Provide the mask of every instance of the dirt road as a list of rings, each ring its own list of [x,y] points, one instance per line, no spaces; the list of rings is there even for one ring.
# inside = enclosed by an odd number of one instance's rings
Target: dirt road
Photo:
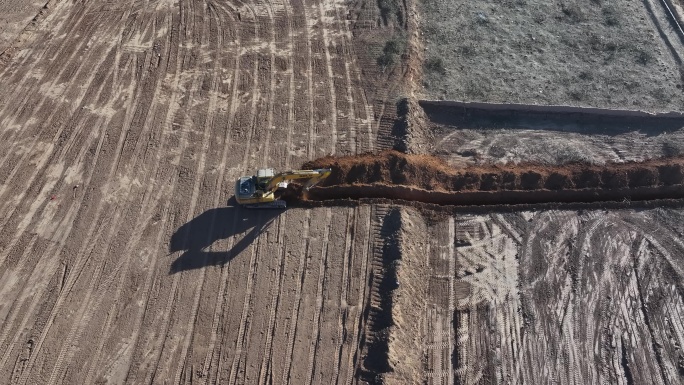
[[[373,248],[379,229],[374,208],[330,208],[254,213],[227,206],[235,178],[265,166],[288,169],[321,155],[369,151],[375,149],[388,77],[378,77],[379,87],[366,94],[361,67],[375,67],[373,52],[356,53],[351,40],[378,25],[379,12],[361,2],[350,8],[333,1],[158,1],[51,1],[27,35],[10,29],[0,44],[16,48],[2,54],[0,112],[2,152],[0,172],[0,376],[13,384],[64,383],[347,383],[353,379],[367,324],[362,312],[371,295],[367,282],[374,270]],[[25,3],[4,1],[1,8]]]

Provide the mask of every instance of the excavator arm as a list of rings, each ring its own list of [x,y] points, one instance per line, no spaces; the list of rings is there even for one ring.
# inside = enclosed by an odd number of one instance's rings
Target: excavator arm
[[[274,176],[269,183],[266,189],[267,191],[271,191],[275,190],[284,183],[290,183],[288,181],[308,179],[303,188],[307,190],[329,176],[332,171],[329,169],[319,169],[315,170],[297,170],[282,172]]]

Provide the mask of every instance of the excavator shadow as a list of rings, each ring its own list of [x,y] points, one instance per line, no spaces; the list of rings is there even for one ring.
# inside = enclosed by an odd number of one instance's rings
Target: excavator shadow
[[[211,209],[204,212],[176,230],[172,236],[169,247],[170,253],[182,251],[181,255],[171,264],[170,275],[183,271],[223,265],[229,262],[253,243],[256,239],[285,210],[279,209],[250,210],[239,206],[233,198],[228,202],[229,206]],[[233,237],[236,237],[232,247],[222,250],[215,242]]]

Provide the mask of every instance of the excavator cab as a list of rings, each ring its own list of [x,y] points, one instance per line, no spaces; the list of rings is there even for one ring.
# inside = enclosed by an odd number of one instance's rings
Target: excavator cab
[[[256,175],[242,177],[237,180],[235,190],[235,198],[238,203],[248,208],[286,208],[286,202],[280,199],[280,193],[287,188],[288,184],[293,180],[307,180],[304,185],[304,189],[308,189],[321,181],[331,174],[331,169],[305,170],[297,170],[277,173],[272,169],[268,168],[258,170]]]

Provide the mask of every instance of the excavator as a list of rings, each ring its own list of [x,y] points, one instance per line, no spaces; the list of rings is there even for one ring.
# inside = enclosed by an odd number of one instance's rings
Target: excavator
[[[235,192],[235,196],[237,203],[247,208],[286,208],[286,201],[281,199],[291,181],[306,181],[302,187],[306,191],[326,178],[331,174],[332,169],[300,170],[296,170],[277,173],[271,168],[257,170],[256,175],[240,177],[236,183]]]

